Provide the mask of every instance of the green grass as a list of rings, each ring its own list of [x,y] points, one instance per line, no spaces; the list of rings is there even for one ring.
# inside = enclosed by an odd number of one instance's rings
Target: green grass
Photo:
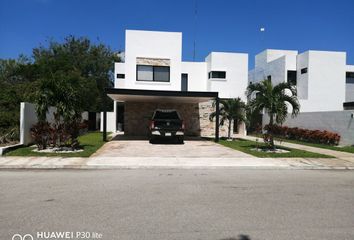
[[[333,158],[335,157],[331,156],[307,151],[284,147],[282,146],[277,146],[277,148],[282,149],[289,151],[290,152],[284,153],[277,153],[263,152],[259,152],[251,149],[253,149],[257,147],[257,143],[258,142],[241,139],[237,139],[233,141],[220,140],[220,142],[218,142],[224,146],[237,150],[238,150],[251,155],[262,158],[293,158],[297,157],[302,158]],[[267,146],[263,143],[258,143],[258,147],[261,148]]]
[[[16,149],[7,153],[6,152],[6,156],[51,156],[72,157],[88,157],[98,150],[105,142],[102,139],[102,133],[96,132],[90,132],[86,134],[79,137],[80,146],[85,151],[74,153],[41,153],[32,151],[33,147],[29,146]]]
[[[350,153],[354,153],[354,146],[336,146],[321,144],[315,143],[311,143],[298,140],[292,140],[279,137],[275,137],[274,139],[280,141],[287,142],[291,143],[304,145],[308,146],[321,148],[331,150],[346,152]],[[257,135],[250,135],[257,137],[262,138],[262,135]]]

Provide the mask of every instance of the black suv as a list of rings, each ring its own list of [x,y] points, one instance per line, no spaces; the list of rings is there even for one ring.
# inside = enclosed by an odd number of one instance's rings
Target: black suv
[[[162,138],[175,139],[180,143],[184,143],[184,122],[177,111],[172,109],[168,110],[157,109],[154,113],[150,122],[150,127],[149,125],[150,133],[150,143],[157,139],[164,139]]]

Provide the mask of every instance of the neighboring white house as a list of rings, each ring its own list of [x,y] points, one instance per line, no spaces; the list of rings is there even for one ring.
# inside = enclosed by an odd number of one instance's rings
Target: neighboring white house
[[[346,52],[316,51],[310,50],[300,54],[296,51],[267,49],[255,56],[255,68],[249,71],[249,82],[254,83],[266,79],[270,79],[274,85],[281,82],[291,82],[297,86],[297,94],[301,106],[300,111],[300,115],[295,119],[288,118],[284,125],[295,127],[300,127],[312,129],[328,130],[338,132],[342,137],[342,144],[354,144],[354,125],[351,112],[343,110],[344,103],[347,102],[348,110],[354,101],[354,67],[346,64]],[[267,116],[264,116],[263,124],[267,122]]]
[[[297,87],[298,96],[301,106],[301,112],[328,111],[334,111],[343,110],[343,102],[354,101],[354,81],[349,81],[346,77],[350,72],[354,72],[354,66],[346,65],[346,52],[315,51],[311,50],[298,54],[298,51],[278,50],[268,49],[255,56],[255,68],[249,71],[249,82],[256,82],[266,79],[270,79],[275,84],[288,81],[295,83]]]
[[[200,92],[201,98],[190,98],[189,102],[184,101],[165,97],[146,98],[143,91],[139,92],[140,96],[128,97],[111,94],[108,95],[115,100],[114,113],[108,113],[107,126],[107,131],[115,131],[123,129],[126,135],[142,135],[146,134],[149,119],[156,108],[177,108],[185,120],[190,135],[212,135],[215,123],[211,123],[208,118],[209,114],[213,109],[210,99],[203,98],[203,93],[214,92],[221,98],[240,98],[246,102],[245,91],[248,84],[248,54],[241,53],[212,52],[206,57],[204,62],[182,62],[182,32],[170,32],[126,30],[124,54],[124,62],[115,63],[115,89],[158,91],[167,91],[163,95],[168,95],[169,91],[188,92]],[[244,125],[241,129],[234,128],[244,133]],[[222,128],[221,134],[226,133],[226,129]]]

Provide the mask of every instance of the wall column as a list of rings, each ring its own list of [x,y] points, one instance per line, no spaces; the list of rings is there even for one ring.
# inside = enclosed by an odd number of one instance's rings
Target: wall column
[[[216,116],[215,116],[216,118],[215,125],[216,123],[215,128],[215,142],[219,142],[219,117],[220,111],[219,107],[220,101],[219,97],[216,97],[215,101],[216,103]]]

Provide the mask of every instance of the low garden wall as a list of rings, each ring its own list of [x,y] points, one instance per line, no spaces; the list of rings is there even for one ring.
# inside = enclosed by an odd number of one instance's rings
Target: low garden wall
[[[30,130],[33,125],[37,123],[37,117],[35,109],[35,104],[25,102],[21,102],[20,107],[20,143],[24,145],[27,145],[33,142],[31,135]],[[56,107],[50,107],[48,112],[47,115],[47,120],[50,124],[54,122],[54,117],[53,113],[56,111]]]
[[[354,120],[353,115],[354,111],[346,110],[341,111],[315,112],[310,112],[300,113],[297,117],[293,118],[289,115],[287,119],[283,124],[283,126],[291,127],[295,127],[313,130],[325,130],[336,133],[340,135],[340,145],[354,145]],[[263,127],[269,123],[269,119],[268,115],[264,114],[262,121]]]
[[[30,103],[26,102],[21,102],[20,107],[20,143],[24,145],[28,145],[32,143],[33,141],[30,130],[33,125],[37,123],[38,120],[37,117],[35,108],[35,104]],[[54,114],[52,114],[56,111],[56,107],[50,107],[48,112],[46,116],[48,123],[54,123]],[[82,117],[83,121],[88,119],[88,115],[87,111],[82,113]]]

